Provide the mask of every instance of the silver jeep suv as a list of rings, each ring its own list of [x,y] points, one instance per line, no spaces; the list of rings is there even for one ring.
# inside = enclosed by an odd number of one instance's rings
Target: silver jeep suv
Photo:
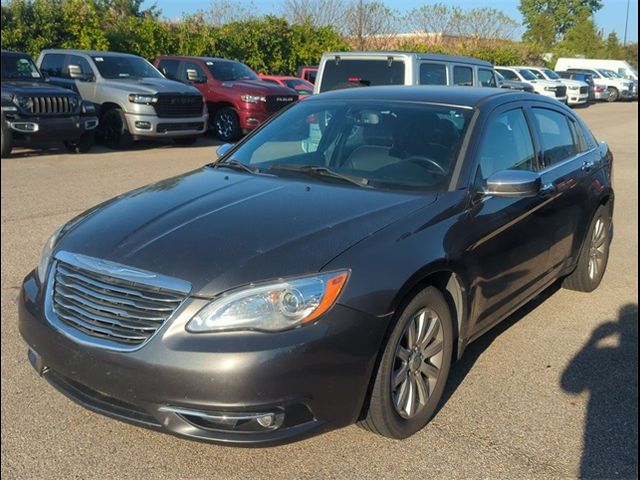
[[[78,50],[51,49],[42,51],[36,63],[52,83],[77,91],[86,100],[94,102],[99,108],[100,130],[107,145],[112,148],[126,148],[137,139],[170,138],[180,144],[191,144],[207,129],[208,117],[206,105],[200,92],[194,87],[165,78],[156,68],[143,58],[125,53]]]

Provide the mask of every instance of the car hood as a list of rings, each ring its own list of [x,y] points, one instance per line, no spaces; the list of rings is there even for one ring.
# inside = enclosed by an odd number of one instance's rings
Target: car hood
[[[162,78],[143,78],[141,79],[105,79],[101,82],[101,86],[124,90],[130,93],[146,94],[167,93],[199,94],[199,92],[195,87],[173,80]]]
[[[589,85],[585,82],[569,79],[562,79],[560,82],[568,87],[574,86],[575,87],[585,87]]]
[[[238,80],[236,81],[226,81],[222,83],[222,86],[226,88],[231,88],[243,93],[263,95],[291,95],[297,93],[286,87],[279,85],[265,82],[261,80]]]
[[[90,256],[185,280],[192,284],[192,293],[207,296],[248,283],[318,271],[331,260],[361,240],[417,209],[434,202],[436,195],[374,190],[321,181],[302,181],[205,167],[196,171],[156,183],[121,196],[89,211],[69,223],[67,229],[58,242],[56,249]]]
[[[46,82],[26,81],[6,81],[2,80],[2,89],[3,93],[9,92],[18,95],[62,95],[77,96],[75,93],[68,89],[52,85]]]

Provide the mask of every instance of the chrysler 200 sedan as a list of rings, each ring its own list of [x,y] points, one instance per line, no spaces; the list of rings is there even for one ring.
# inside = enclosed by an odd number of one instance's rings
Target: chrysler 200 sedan
[[[559,279],[568,288],[589,293],[599,285],[606,267],[612,235],[612,154],[570,109],[552,99],[501,90],[447,87],[374,87],[336,91],[307,99],[287,109],[235,146],[221,146],[219,160],[198,170],[135,190],[93,208],[56,230],[45,245],[38,267],[25,278],[20,297],[20,330],[29,347],[28,357],[38,373],[70,398],[96,412],[186,437],[235,445],[271,445],[295,440],[354,423],[391,438],[406,438],[424,427],[437,410],[453,360],[460,358],[469,343]]]

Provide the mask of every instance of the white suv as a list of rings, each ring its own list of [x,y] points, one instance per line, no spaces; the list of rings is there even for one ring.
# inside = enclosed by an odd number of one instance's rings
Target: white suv
[[[532,85],[536,93],[550,97],[566,104],[568,100],[566,86],[556,81],[541,80],[533,73],[526,68],[522,67],[501,67],[495,67],[496,71],[504,76],[508,80],[520,81]]]
[[[610,70],[605,69],[585,68],[570,68],[566,71],[575,72],[580,72],[592,74],[596,82],[606,87],[608,94],[607,101],[612,102],[624,99],[627,100],[631,100],[638,97],[637,85],[633,81],[622,78],[616,73]]]
[[[581,81],[569,79],[564,79],[551,69],[542,67],[523,67],[531,72],[540,80],[547,80],[561,83],[567,87],[567,103],[572,106],[583,105],[588,102],[589,92],[589,85],[586,83]]]

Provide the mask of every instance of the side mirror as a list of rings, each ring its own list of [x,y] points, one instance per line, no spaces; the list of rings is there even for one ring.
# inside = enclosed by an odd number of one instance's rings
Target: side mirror
[[[194,69],[187,69],[186,72],[188,81],[196,83],[205,83],[206,79],[200,76],[196,70]]]
[[[69,77],[74,80],[87,81],[93,81],[93,75],[83,73],[80,66],[71,64],[67,67],[68,69]]]
[[[524,170],[504,170],[495,173],[488,178],[486,182],[486,186],[483,193],[485,195],[492,195],[498,197],[533,197],[540,193],[542,185],[541,178],[536,172]]]
[[[216,153],[220,159],[222,157],[229,152],[234,145],[235,144],[227,143],[222,145],[221,145],[217,148]]]

